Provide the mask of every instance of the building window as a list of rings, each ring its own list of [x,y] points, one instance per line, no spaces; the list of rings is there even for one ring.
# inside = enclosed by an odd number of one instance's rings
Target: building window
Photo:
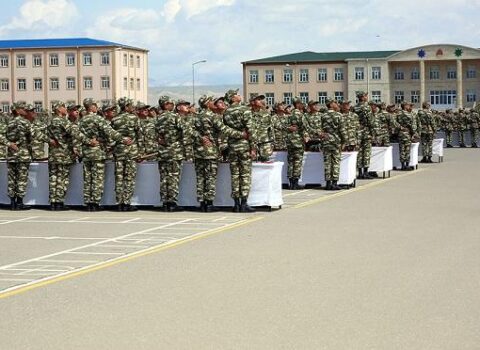
[[[274,83],[274,70],[266,70],[265,73],[265,83]]]
[[[447,72],[447,79],[456,79],[457,77],[456,67],[448,67]]]
[[[3,91],[8,91],[9,89],[9,79],[1,79],[0,82],[0,90]]]
[[[299,80],[299,82],[305,82],[305,83],[309,81],[309,70],[307,69],[300,69]]]
[[[132,78],[130,78],[130,90],[134,90],[135,86],[134,88],[134,79]]]
[[[140,91],[141,89],[141,80],[137,78],[137,91]]]
[[[341,91],[337,91],[335,92],[334,93],[334,97],[337,102],[340,101],[342,101],[344,98],[344,93]]]
[[[101,79],[101,89],[110,89],[110,77],[108,76],[102,76]]]
[[[7,68],[9,64],[9,59],[8,55],[1,55],[0,58],[0,67],[5,68]]]
[[[394,72],[394,80],[404,80],[404,73],[403,69],[399,68],[396,68]]]
[[[476,102],[476,91],[474,90],[467,90],[466,95],[466,101],[469,102]]]
[[[321,82],[326,82],[327,80],[327,69],[325,68],[319,68],[317,74],[318,72],[318,81]]]
[[[334,81],[343,81],[344,79],[344,72],[343,68],[335,68],[334,71]]]
[[[419,68],[417,67],[413,67],[411,71],[411,80],[416,80],[420,79],[420,77]]]
[[[266,93],[265,95],[266,105],[272,107],[274,105],[275,101],[274,97],[274,93]]]
[[[394,94],[394,99],[396,104],[398,104],[404,101],[404,91],[395,91]]]
[[[431,81],[432,80],[436,80],[440,79],[440,74],[439,67],[437,66],[432,66],[434,67],[430,67],[429,76]]]
[[[292,103],[292,97],[293,97],[291,92],[287,92],[289,93],[283,93],[283,102],[287,105],[291,105]]]
[[[34,54],[33,57],[33,67],[41,67],[42,65],[42,56],[39,54]]]
[[[141,60],[139,55],[137,55],[136,58],[137,64],[137,68],[141,68],[140,67]]]
[[[101,65],[110,65],[110,53],[108,52],[105,52],[101,53]]]
[[[378,91],[373,91],[371,92],[371,96],[373,101],[379,103],[377,102],[381,102],[381,91],[380,91],[376,90]]]
[[[23,55],[17,55],[17,67],[20,68],[26,67],[26,59],[25,55],[21,54]]]
[[[131,66],[133,69],[134,65],[134,57],[131,53],[130,57],[130,61],[129,59],[130,64],[130,68]]]
[[[67,90],[75,90],[76,86],[76,84],[75,77],[67,77],[66,80],[66,86]]]
[[[249,100],[251,100],[257,96],[259,94],[255,93],[250,93],[249,96]]]
[[[84,66],[88,66],[92,65],[92,54],[90,53],[83,53],[83,64]]]
[[[3,113],[9,113],[10,111],[10,103],[8,102],[2,102],[1,107]]]
[[[420,91],[418,90],[414,90],[416,91],[411,91],[411,103],[419,103],[420,101]]]
[[[50,54],[49,57],[50,66],[53,67],[55,67],[59,65],[59,63],[58,54]]]
[[[124,90],[128,90],[128,79],[125,77],[123,80],[123,88]]]
[[[293,79],[293,70],[291,69],[284,69],[283,74],[283,82],[287,83],[291,83]]]
[[[468,79],[472,79],[476,78],[476,70],[475,66],[469,66],[466,73],[466,78]],[[0,61],[1,63],[1,59],[0,57]]]
[[[66,56],[66,65],[69,66],[74,66],[75,64],[75,54],[73,53],[67,53]]]
[[[327,92],[323,91],[322,92],[318,92],[318,102],[321,104],[325,104],[326,102],[327,96]]]
[[[372,67],[372,80],[380,80],[381,78],[381,67],[375,66],[377,67]]]
[[[249,81],[251,84],[255,84],[258,83],[258,70],[250,70],[249,73]]]
[[[430,91],[430,104],[433,105],[448,105],[453,106],[456,102],[456,90],[434,90]]]
[[[84,77],[83,80],[83,84],[84,90],[91,90],[93,87],[93,81],[92,77]]]
[[[20,91],[25,91],[26,89],[26,79],[22,78],[18,79],[17,80],[17,90]]]
[[[307,104],[309,100],[309,93],[307,92],[300,92],[299,96],[302,102],[302,103]]]
[[[364,67],[355,67],[355,80],[364,80]]]
[[[126,66],[128,65],[128,57],[126,53],[124,54],[123,55],[123,66],[127,67]]]
[[[34,106],[35,112],[37,112],[38,113],[43,111],[43,102],[39,101],[34,101]]]
[[[42,88],[43,83],[42,85],[42,79],[40,78],[34,78],[33,80],[34,86],[33,84],[33,88],[35,91],[39,91],[42,90],[43,86]]]
[[[57,78],[50,78],[50,90],[59,90],[59,79]]]

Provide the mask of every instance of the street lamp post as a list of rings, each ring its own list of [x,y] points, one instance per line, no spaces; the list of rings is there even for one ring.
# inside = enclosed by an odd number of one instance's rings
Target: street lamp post
[[[195,65],[202,63],[206,63],[208,61],[204,60],[202,60],[192,63],[192,104],[196,103],[195,102]]]

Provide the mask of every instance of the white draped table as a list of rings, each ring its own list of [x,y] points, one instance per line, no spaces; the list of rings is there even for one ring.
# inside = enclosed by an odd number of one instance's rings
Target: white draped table
[[[410,149],[410,159],[409,166],[411,166],[415,168],[419,168],[418,167],[419,143],[412,143]],[[400,155],[399,148],[399,144],[397,143],[392,143],[393,151],[393,167],[396,169],[401,169]]]
[[[369,171],[376,172],[383,172],[383,178],[385,178],[387,173],[390,178],[390,173],[393,168],[393,146],[388,147],[372,147],[370,160],[370,164]]]
[[[283,203],[282,192],[282,162],[274,162],[270,163],[252,163],[252,182],[250,194],[248,200],[249,205],[254,206],[280,207]],[[145,162],[137,165],[137,173],[135,190],[132,200],[133,205],[161,205],[160,192],[160,179],[157,162]],[[48,180],[48,162],[38,162],[30,164],[27,192],[24,200],[26,204],[35,205],[47,205],[49,201]],[[193,162],[184,162],[180,184],[179,205],[186,206],[199,206],[196,196],[196,176]],[[214,204],[218,206],[232,206],[230,170],[228,163],[220,163],[216,184],[217,191]],[[71,167],[70,176],[70,182],[65,201],[66,205],[83,205],[83,164],[77,163]],[[104,192],[101,203],[103,205],[115,205],[115,188],[114,163],[106,162],[106,170]],[[8,183],[7,172],[7,164],[3,160],[0,164],[0,203],[6,204],[10,202],[7,192]]]

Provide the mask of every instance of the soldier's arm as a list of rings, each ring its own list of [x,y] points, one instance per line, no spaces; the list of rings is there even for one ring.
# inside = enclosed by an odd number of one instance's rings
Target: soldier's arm
[[[102,131],[109,139],[114,141],[117,142],[122,142],[126,144],[131,144],[132,140],[129,138],[124,138],[120,133],[113,129],[111,125],[105,120],[104,119],[100,119],[99,126]]]
[[[221,137],[224,136],[229,137],[235,139],[240,139],[245,138],[246,134],[246,131],[245,133],[241,131],[231,128],[223,123],[220,119],[214,117],[213,121],[213,125],[215,129],[219,132]]]
[[[252,115],[251,111],[246,111],[243,115],[244,120],[244,124],[246,128],[249,135],[249,139],[248,139],[250,146],[250,150],[254,150],[258,141],[257,140],[257,132],[255,126],[255,122]]]

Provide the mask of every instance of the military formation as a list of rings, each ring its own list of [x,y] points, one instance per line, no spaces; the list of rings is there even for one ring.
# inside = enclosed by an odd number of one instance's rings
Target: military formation
[[[299,189],[305,151],[323,153],[325,170],[326,190],[340,190],[339,177],[341,153],[357,151],[358,179],[370,179],[378,175],[369,170],[372,146],[388,146],[393,142],[399,142],[401,170],[414,170],[410,165],[410,144],[421,141],[423,152],[422,163],[432,163],[432,144],[435,133],[441,129],[445,131],[448,147],[452,147],[453,134],[457,132],[461,147],[466,147],[465,140],[469,132],[472,147],[477,147],[480,124],[478,109],[439,112],[431,110],[429,103],[423,103],[421,109],[413,112],[411,103],[405,102],[398,106],[368,100],[368,93],[361,91],[357,93],[358,104],[327,98],[323,106],[316,100],[304,104],[300,98],[295,98],[291,106],[276,102],[271,111],[266,105],[264,95],[252,95],[248,103],[244,103],[237,90],[230,90],[222,97],[203,95],[198,101],[198,108],[183,100],[175,101],[168,96],[160,96],[157,106],[149,106],[124,97],[100,107],[93,99],[85,99],[81,105],[54,102],[51,114],[37,114],[31,105],[15,102],[11,107],[11,115],[0,115],[0,159],[7,160],[9,208],[14,211],[30,209],[23,201],[26,191],[30,163],[34,161],[48,161],[50,211],[68,210],[65,201],[71,167],[75,163],[82,163],[84,207],[86,211],[99,211],[104,189],[106,161],[115,162],[116,211],[134,211],[139,209],[131,203],[134,194],[137,164],[147,161],[158,162],[162,210],[171,212],[183,210],[178,204],[179,186],[183,162],[190,161],[194,163],[197,184],[196,188],[200,212],[210,212],[218,210],[213,204],[219,162],[229,162],[231,174],[231,195],[234,201],[233,212],[254,212],[247,202],[251,186],[252,162],[272,162],[273,151],[286,151],[288,155],[287,170],[290,190]]]

